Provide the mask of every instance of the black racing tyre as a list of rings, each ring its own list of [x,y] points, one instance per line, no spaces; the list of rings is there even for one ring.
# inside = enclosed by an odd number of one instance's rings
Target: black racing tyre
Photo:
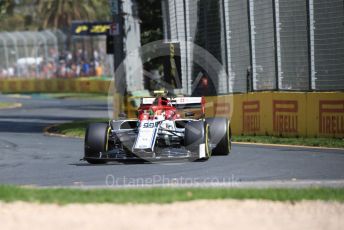
[[[88,126],[86,130],[84,148],[84,152],[86,161],[91,164],[103,164],[107,162],[105,160],[91,159],[86,159],[89,158],[95,158],[99,157],[99,152],[104,152],[108,150],[108,140],[109,132],[110,128],[109,128],[108,124],[102,123],[93,123]]]
[[[185,145],[187,150],[191,151],[192,153],[196,153],[198,157],[199,155],[199,145],[204,143],[206,148],[205,151],[206,156],[205,159],[209,159],[211,155],[211,150],[209,146],[209,126],[206,122],[202,121],[191,121],[185,125],[184,145]]]
[[[210,137],[210,143],[216,145],[212,150],[212,154],[215,155],[227,155],[230,153],[231,149],[231,140],[232,136],[230,124],[229,120],[226,118],[207,118],[206,121],[209,125]]]

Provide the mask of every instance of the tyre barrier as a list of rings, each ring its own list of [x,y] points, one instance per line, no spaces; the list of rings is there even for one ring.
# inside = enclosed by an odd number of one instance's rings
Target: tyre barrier
[[[102,93],[107,94],[110,86],[111,80],[100,80],[84,78],[79,78],[77,79],[0,79],[0,92],[3,93],[66,93]]]

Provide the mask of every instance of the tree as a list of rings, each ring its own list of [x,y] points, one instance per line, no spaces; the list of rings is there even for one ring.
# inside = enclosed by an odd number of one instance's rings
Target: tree
[[[6,15],[12,15],[15,7],[16,5],[15,1],[11,0],[1,0],[0,3],[0,19],[1,19]]]
[[[28,30],[49,29],[56,28],[68,31],[72,20],[107,20],[110,18],[110,14],[108,4],[108,0],[0,0],[0,17],[1,21],[0,26],[0,30],[12,31],[21,30]]]
[[[9,30],[9,31],[13,30],[13,26],[17,26],[17,24],[19,28],[22,28],[24,23],[24,16],[22,15],[18,15],[15,10],[18,6],[20,3],[16,1],[12,0],[0,0],[0,19],[1,21],[0,26],[0,30]]]
[[[106,0],[45,0],[36,0],[35,3],[37,7],[37,12],[41,12],[40,17],[41,27],[37,29],[59,29],[63,31],[67,36],[67,43],[66,45],[68,49],[71,44],[71,39],[70,28],[73,20],[92,21],[98,19],[105,20],[108,13],[108,1]]]
[[[141,32],[142,30],[141,37],[141,41],[143,45],[153,41],[162,40],[163,38],[163,33],[162,35],[163,27],[163,22],[161,8],[161,1],[157,0],[140,0],[138,1],[139,5],[139,14],[141,22]]]
[[[107,5],[109,1],[105,0],[81,0],[77,1],[73,0],[56,0],[52,1],[42,0],[37,0],[36,3],[38,11],[41,12],[40,16],[43,29],[44,28],[52,28],[65,29],[69,28],[73,20],[86,20],[88,21],[97,19],[101,19],[103,20],[108,18],[100,18],[102,17],[106,17],[108,9]]]
[[[141,23],[141,44],[143,45],[147,44],[151,42],[158,41],[163,39],[163,25],[161,0],[138,0],[139,6],[139,15]],[[158,57],[143,63],[145,71],[158,70],[162,75],[164,67],[164,63],[166,62],[166,57]],[[158,89],[159,85],[156,80],[152,80],[145,76],[145,88],[153,90],[154,89]]]
[[[65,29],[65,30],[69,28],[73,20],[93,20],[97,18],[97,11],[104,10],[104,3],[107,4],[107,0],[77,0],[79,1],[71,0],[57,0],[53,1],[41,0],[37,0],[38,11],[41,12],[41,20],[43,28],[52,28]]]

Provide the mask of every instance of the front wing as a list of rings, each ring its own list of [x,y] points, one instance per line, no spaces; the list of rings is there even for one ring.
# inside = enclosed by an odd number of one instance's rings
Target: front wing
[[[84,160],[93,160],[116,161],[124,161],[137,160],[150,161],[148,162],[154,161],[177,160],[195,160],[199,159],[198,154],[193,153],[182,148],[165,148],[155,152],[151,152],[143,150],[139,152],[134,153],[130,153],[126,152],[122,149],[113,149],[107,152],[100,152],[98,156],[92,157],[85,157]]]

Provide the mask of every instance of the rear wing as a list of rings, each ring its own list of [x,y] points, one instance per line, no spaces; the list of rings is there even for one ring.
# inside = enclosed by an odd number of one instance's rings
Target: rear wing
[[[170,99],[170,103],[177,109],[195,109],[200,108],[202,111],[203,116],[205,113],[205,98],[203,97],[176,97],[178,98],[174,98]],[[142,98],[141,101],[141,106],[148,105],[152,105],[154,101],[157,98]]]

